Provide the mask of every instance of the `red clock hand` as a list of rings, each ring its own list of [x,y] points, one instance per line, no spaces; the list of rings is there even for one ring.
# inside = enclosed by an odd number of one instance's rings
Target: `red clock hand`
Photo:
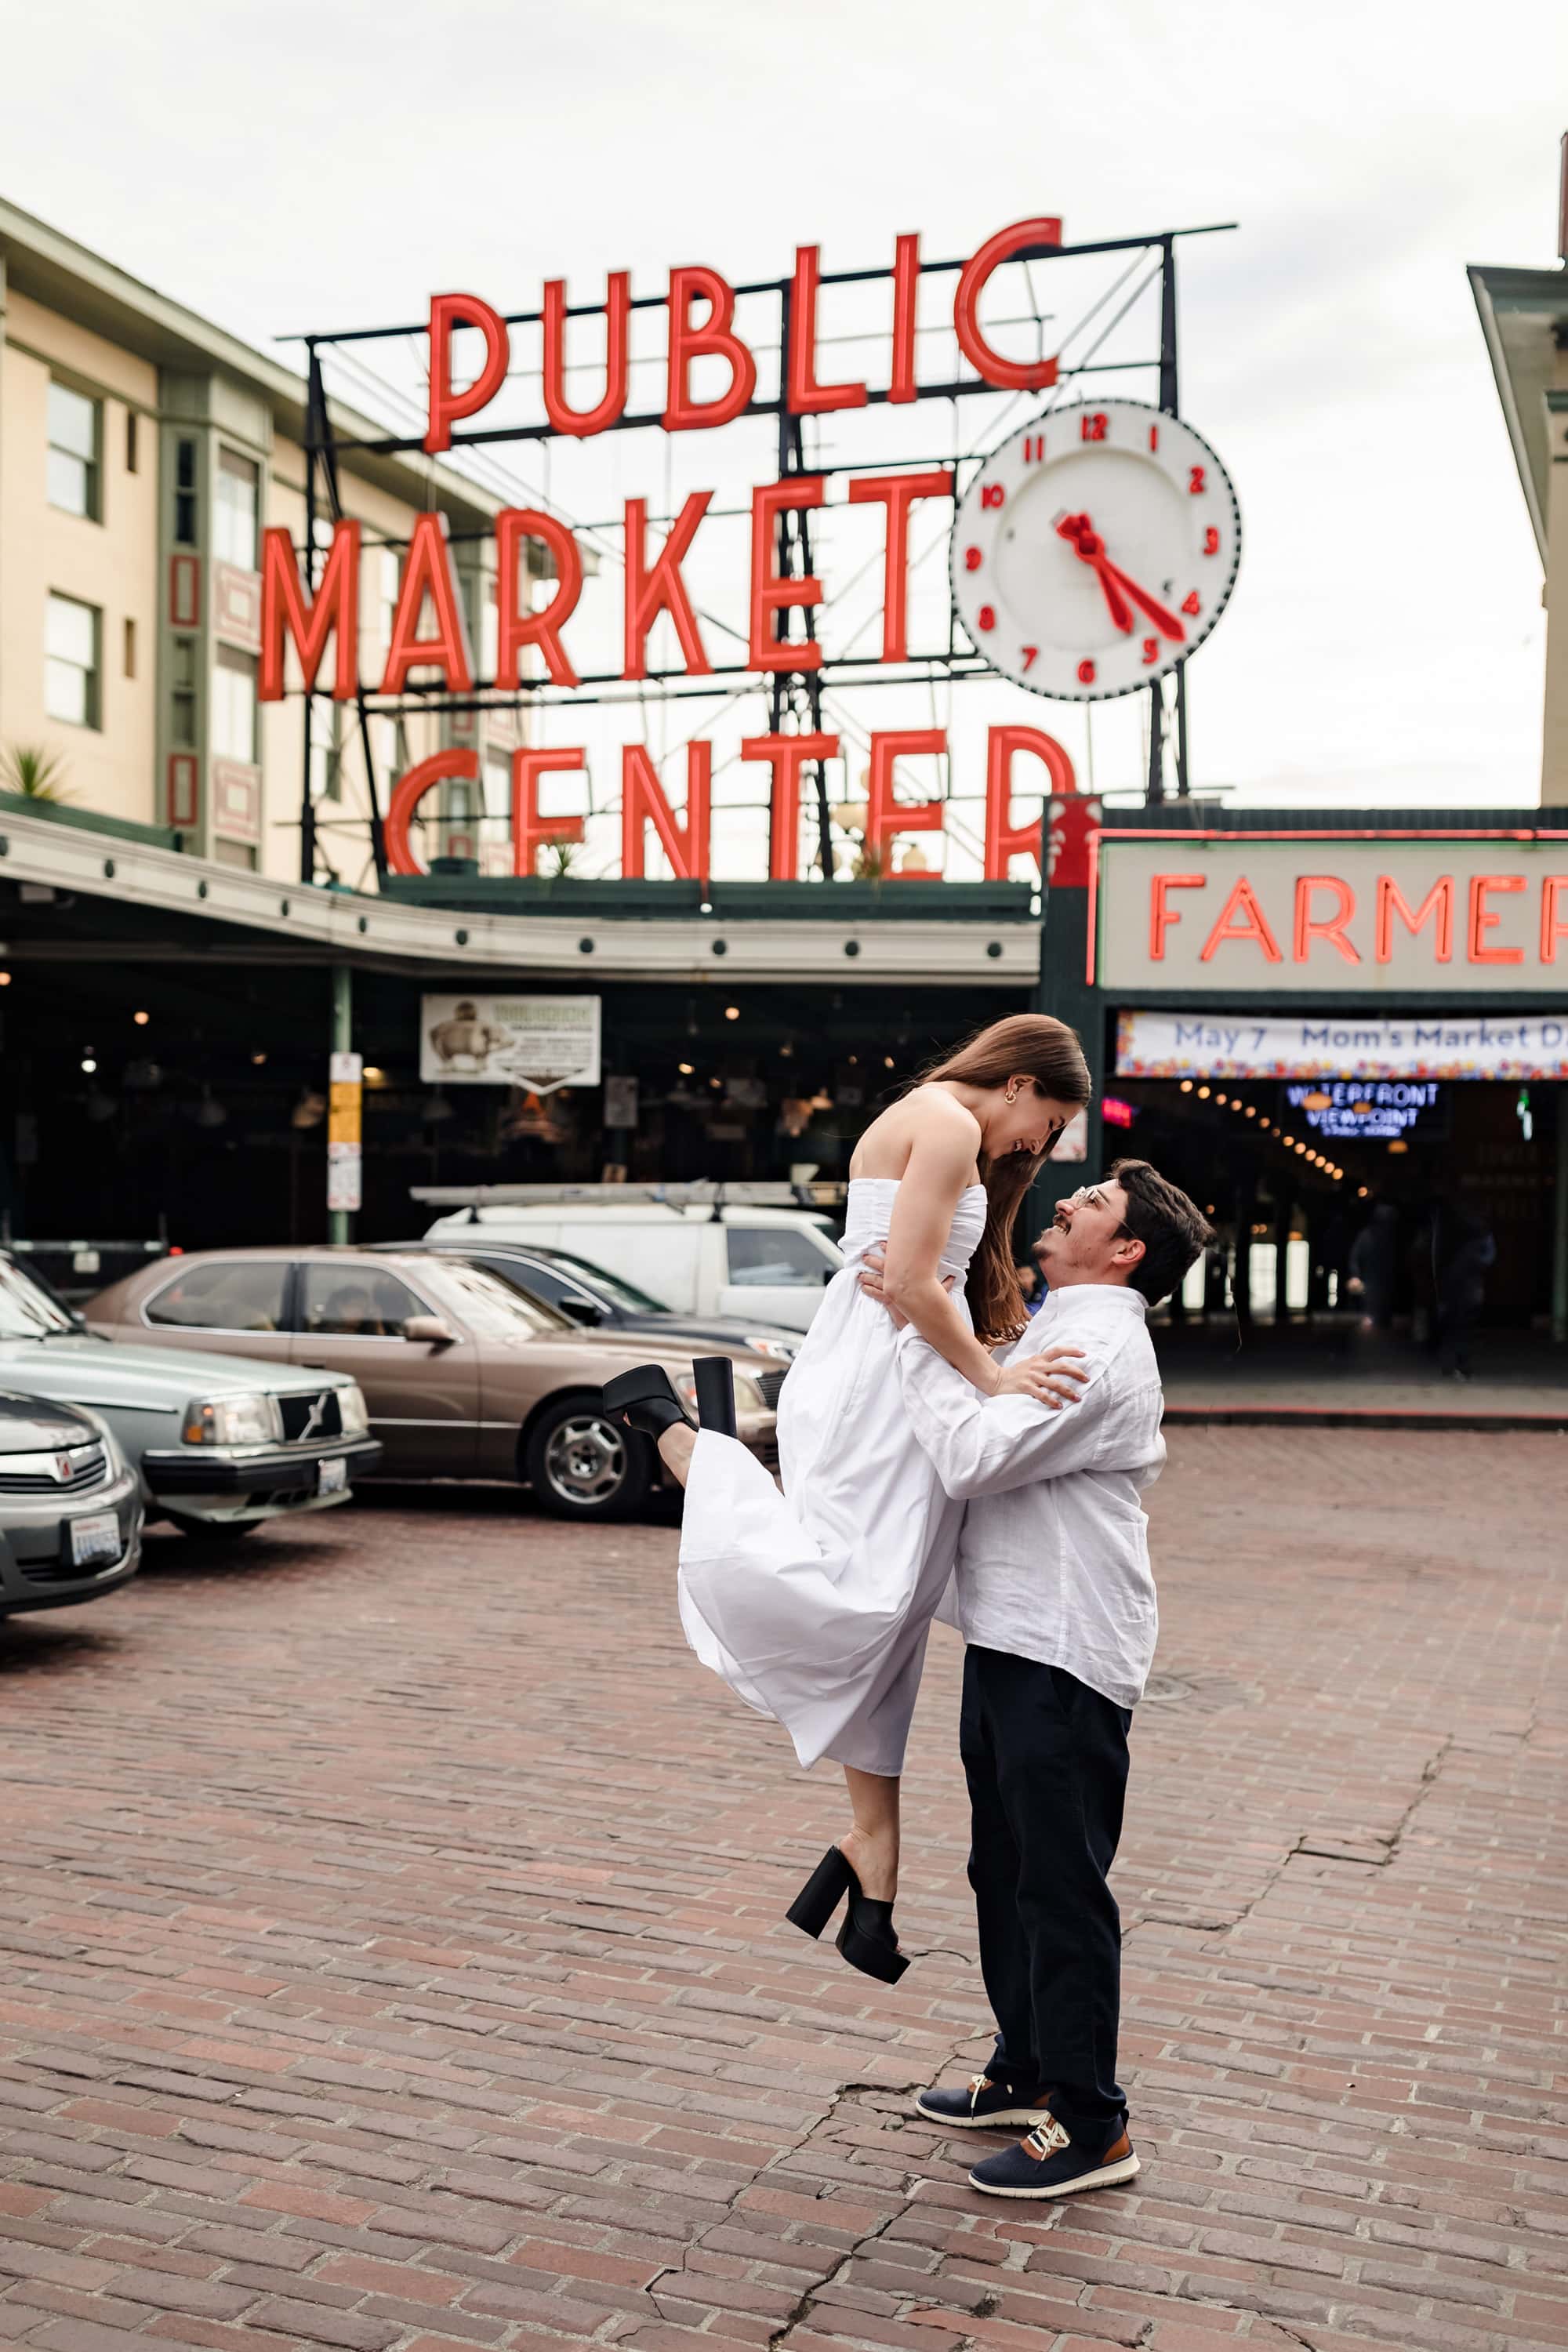
[[[1116,566],[1106,562],[1103,568],[1126,593],[1161,630],[1163,634],[1178,643],[1184,643],[1185,632],[1181,621]]]
[[[1132,614],[1120,590],[1119,576],[1105,556],[1103,541],[1094,532],[1088,514],[1060,517],[1056,523],[1058,533],[1072,545],[1079,558],[1094,567],[1114,625],[1124,633],[1130,633],[1133,625]]]

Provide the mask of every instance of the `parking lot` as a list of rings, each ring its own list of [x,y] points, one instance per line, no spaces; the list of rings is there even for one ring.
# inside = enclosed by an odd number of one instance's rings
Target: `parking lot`
[[[222,1548],[152,1531],[141,1575],[97,1605],[0,1624],[0,2343],[106,2352],[132,2337],[195,2346],[436,2352],[562,2337],[646,2347],[865,2345],[896,2352],[1398,2347],[1459,2352],[1568,2343],[1568,2140],[1554,2078],[1568,1895],[1563,1767],[1567,1439],[1190,1427],[1152,1498],[1164,1623],[1156,1684],[1140,1714],[1119,1887],[1127,1937],[1123,2065],[1144,2172],[1134,2186],[1057,2210],[988,2204],[963,2185],[972,2155],[910,2115],[910,2091],[984,2056],[954,1745],[957,1644],[934,1643],[910,1769],[901,1931],[919,1961],[889,1993],[784,1925],[783,1905],[841,1821],[841,1797],[689,1658],[674,1614],[670,1526],[563,1527],[510,1488],[399,1489]]]

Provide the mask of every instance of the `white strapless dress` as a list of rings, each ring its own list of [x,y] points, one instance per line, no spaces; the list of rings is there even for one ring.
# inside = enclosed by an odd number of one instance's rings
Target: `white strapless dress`
[[[962,1507],[951,1502],[913,1433],[903,1405],[895,1353],[898,1332],[888,1312],[858,1287],[859,1260],[887,1240],[899,1179],[852,1179],[843,1247],[848,1264],[834,1276],[781,1392],[778,1428],[783,1493],[755,1457],[734,1440],[706,1430],[698,1434],[686,1492],[679,1582],[681,1622],[695,1654],[751,1705],[787,1728],[803,1767],[825,1758],[883,1776],[900,1773],[931,1622],[950,1580]],[[941,1260],[941,1274],[963,1276],[984,1232],[988,1195],[976,1184],[962,1195]],[[960,1281],[952,1296],[968,1318]]]

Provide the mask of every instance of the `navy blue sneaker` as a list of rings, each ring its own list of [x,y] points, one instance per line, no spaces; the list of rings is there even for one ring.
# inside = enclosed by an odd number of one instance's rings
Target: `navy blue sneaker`
[[[923,2090],[916,2096],[915,2108],[922,2116],[947,2126],[993,2128],[1035,2125],[1050,2121],[1049,2111],[1041,2095],[1025,2096],[1013,2083],[983,2073],[973,2076],[966,2086],[938,2087]]]
[[[1076,2142],[1049,2113],[1026,2137],[977,2165],[969,2174],[969,2184],[989,2194],[1018,2200],[1051,2200],[1131,2180],[1141,2168],[1124,2122],[1109,2141]]]

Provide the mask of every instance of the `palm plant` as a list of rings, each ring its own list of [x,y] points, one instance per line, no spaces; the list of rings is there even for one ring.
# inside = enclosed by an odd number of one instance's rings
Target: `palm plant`
[[[64,766],[61,759],[43,747],[14,744],[0,761],[0,778],[7,790],[30,800],[58,803],[70,798],[63,784]]]

